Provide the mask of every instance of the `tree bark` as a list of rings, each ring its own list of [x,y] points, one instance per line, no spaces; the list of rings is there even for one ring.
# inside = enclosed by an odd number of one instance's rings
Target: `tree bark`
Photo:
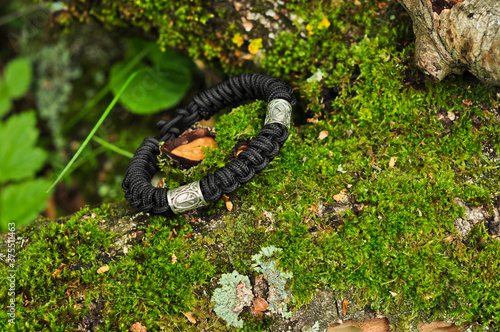
[[[416,35],[416,52],[415,56],[417,65],[433,79],[439,81],[449,74],[460,74],[468,70],[485,83],[496,86],[500,86],[500,1],[496,0],[397,0],[403,5],[410,15],[413,21],[413,28]]]

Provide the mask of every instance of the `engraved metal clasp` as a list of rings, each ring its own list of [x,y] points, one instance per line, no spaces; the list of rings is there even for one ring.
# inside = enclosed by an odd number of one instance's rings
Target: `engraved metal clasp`
[[[192,183],[172,189],[167,190],[167,197],[168,203],[172,211],[177,214],[204,206],[209,205],[204,199],[200,186],[200,182],[198,181]]]
[[[268,103],[267,110],[266,118],[264,124],[266,125],[270,123],[276,123],[274,122],[280,123],[284,125],[290,130],[291,114],[292,108],[291,104],[287,101],[283,99],[275,99]]]

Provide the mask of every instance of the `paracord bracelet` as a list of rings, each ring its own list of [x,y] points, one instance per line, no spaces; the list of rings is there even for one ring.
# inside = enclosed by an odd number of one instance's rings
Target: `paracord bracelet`
[[[187,211],[217,201],[222,195],[231,193],[237,189],[239,185],[247,183],[258,173],[265,169],[269,162],[273,160],[289,136],[291,109],[297,103],[292,96],[293,89],[277,79],[268,76],[256,74],[244,74],[239,76],[235,76],[197,95],[187,107],[176,111],[176,116],[170,121],[160,120],[157,125],[161,135],[157,137],[147,137],[135,153],[126,171],[122,187],[126,198],[133,207],[149,213],[165,215]],[[264,126],[258,134],[237,157],[223,167],[195,182],[173,189],[152,187],[151,180],[158,170],[159,142],[171,140],[180,135],[179,123],[187,128],[202,119],[208,119],[216,112],[226,107],[247,101],[258,99],[268,101],[268,108]]]

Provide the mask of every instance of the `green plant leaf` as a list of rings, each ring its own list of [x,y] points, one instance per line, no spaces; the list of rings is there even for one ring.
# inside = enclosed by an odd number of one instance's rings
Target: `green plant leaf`
[[[35,179],[24,182],[10,185],[3,189],[2,190],[0,198],[0,226],[2,230],[6,230],[8,223],[13,222],[18,226],[25,225],[32,222],[46,206],[46,202],[49,195],[46,193],[46,189],[50,182],[45,179]]]
[[[33,176],[36,171],[39,170],[45,161],[47,156],[45,151],[35,146],[38,136],[38,131],[36,128],[36,119],[35,112],[31,111],[12,116],[4,123],[0,123],[0,160],[0,185],[8,181],[24,179]]]
[[[8,96],[8,91],[5,83],[3,79],[1,77],[0,79],[0,117],[4,116],[11,108],[12,107],[12,103],[9,94]]]
[[[5,77],[5,81],[9,94],[10,98],[18,98],[23,96],[28,90],[32,80],[32,69],[31,64],[29,60],[25,58],[16,58],[8,63],[5,69],[4,75]]]
[[[173,107],[184,97],[191,85],[191,63],[189,59],[178,54],[171,50],[161,52],[156,45],[150,45],[151,43],[140,42],[136,40],[130,42],[130,51],[125,61],[115,64],[112,68],[110,74],[110,83],[112,91],[116,95],[122,86],[126,77],[131,73],[137,71],[137,75],[120,97],[120,102],[129,110],[134,113],[143,114],[148,114],[153,113]],[[143,61],[138,63],[133,66],[129,66],[130,59],[134,56],[135,52],[146,48],[153,48],[146,57],[150,65]],[[128,66],[128,71],[124,69]]]

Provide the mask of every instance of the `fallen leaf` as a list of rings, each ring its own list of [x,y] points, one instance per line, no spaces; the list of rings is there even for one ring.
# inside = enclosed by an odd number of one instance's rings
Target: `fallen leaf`
[[[320,140],[322,140],[326,138],[327,136],[328,138],[328,131],[324,130],[320,132],[318,138]]]
[[[453,240],[454,238],[454,236],[449,236],[445,238],[441,241],[445,242],[449,242]]]
[[[147,332],[147,328],[144,326],[139,322],[136,322],[131,328],[130,326],[130,331],[137,332]]]
[[[342,305],[343,315],[346,315],[347,311],[348,304],[348,300],[344,299]]]
[[[101,267],[97,270],[97,274],[100,274],[106,272],[110,269],[109,266],[106,265]]]
[[[195,318],[189,314],[185,313],[181,311],[181,313],[183,313],[186,317],[190,323],[195,324],[197,323],[195,322],[197,322]]]
[[[392,168],[394,167],[398,157],[391,157],[389,164],[389,167]]]
[[[177,258],[175,254],[171,253],[171,258],[172,264],[175,264],[177,262]]]
[[[457,118],[456,117],[454,113],[455,112],[448,112],[447,115],[450,120],[453,121]]]
[[[258,317],[263,316],[263,312],[259,311],[257,311],[254,307],[253,305],[250,309],[251,312],[253,316]]]
[[[332,197],[338,202],[345,201],[347,196],[347,191],[348,190],[344,189],[337,194]]]
[[[225,195],[224,195],[220,198],[225,202],[227,202],[229,199],[229,197]]]
[[[258,297],[254,302],[253,306],[256,311],[258,311],[262,312],[267,310],[269,306],[267,302],[267,301],[260,297]]]
[[[266,311],[267,310],[269,306],[267,302],[263,298],[259,297],[254,301],[254,303],[251,308],[251,313],[255,316],[262,316],[264,311]]]
[[[176,156],[186,158],[190,160],[196,161],[200,161],[205,159],[204,148],[213,148],[217,147],[217,144],[213,138],[209,137],[202,137],[204,138],[199,138],[189,143],[180,146],[172,150],[171,153]]]
[[[470,106],[472,103],[472,101],[470,100],[463,100],[463,102],[466,106]]]
[[[390,291],[390,294],[394,297],[398,295],[396,292],[394,292]]]
[[[230,201],[228,201],[225,203],[226,205],[227,210],[231,212],[233,208],[233,203]]]
[[[309,123],[318,123],[319,119],[318,121],[318,115],[314,115],[314,117],[312,118],[308,118],[307,121]]]

